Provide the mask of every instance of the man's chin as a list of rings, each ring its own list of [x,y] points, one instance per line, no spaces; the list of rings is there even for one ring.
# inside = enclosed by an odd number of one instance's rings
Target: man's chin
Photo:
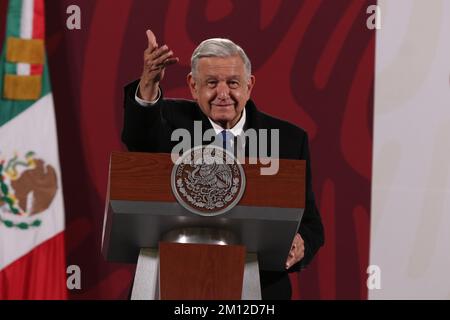
[[[234,119],[227,117],[213,117],[211,118],[214,122],[219,123],[227,123],[232,121]]]
[[[228,121],[232,121],[236,115],[233,108],[232,112],[231,110],[227,112],[228,111],[223,110],[219,111],[217,110],[213,110],[215,111],[211,113],[211,119],[214,121],[221,121],[219,122]]]

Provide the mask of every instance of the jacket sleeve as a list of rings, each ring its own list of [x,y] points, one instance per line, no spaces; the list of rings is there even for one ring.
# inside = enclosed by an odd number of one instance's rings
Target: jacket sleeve
[[[122,141],[126,146],[129,151],[142,152],[169,152],[168,148],[170,139],[170,127],[163,115],[162,111],[165,103],[161,93],[161,96],[157,103],[151,106],[145,107],[138,104],[135,99],[135,94],[139,81],[137,80],[124,87],[124,119],[122,134]]]
[[[312,260],[319,249],[324,243],[324,232],[320,214],[317,208],[314,194],[312,188],[312,180],[310,156],[309,149],[308,137],[305,131],[305,133],[301,148],[301,159],[306,161],[306,186],[305,208],[298,232],[304,240],[305,250],[303,259],[288,270],[291,271],[297,271],[306,267]]]

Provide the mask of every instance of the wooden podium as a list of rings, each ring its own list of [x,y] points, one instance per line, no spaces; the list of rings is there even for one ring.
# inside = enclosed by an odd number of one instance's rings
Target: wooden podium
[[[260,175],[262,164],[242,164],[246,178],[245,191],[239,203],[231,210],[218,216],[206,217],[192,213],[179,204],[172,192],[170,179],[173,166],[170,154],[115,152],[111,154],[102,242],[102,253],[108,261],[137,263],[132,299],[198,299],[209,300],[260,299],[259,270],[281,271],[302,218],[305,201],[305,160],[279,160],[279,172],[275,175]]]

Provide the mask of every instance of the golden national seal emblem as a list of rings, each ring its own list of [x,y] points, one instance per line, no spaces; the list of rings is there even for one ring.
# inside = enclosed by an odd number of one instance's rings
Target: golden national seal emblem
[[[210,145],[208,146],[198,146],[184,153],[176,162],[173,168],[171,178],[172,190],[177,200],[183,207],[192,212],[204,216],[214,216],[222,214],[232,209],[240,200],[245,189],[245,177],[243,169],[241,165],[233,155],[216,146]]]

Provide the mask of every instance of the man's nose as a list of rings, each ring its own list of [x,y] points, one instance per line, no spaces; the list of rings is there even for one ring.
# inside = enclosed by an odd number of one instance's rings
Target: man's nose
[[[229,89],[228,85],[224,82],[219,82],[218,86],[217,87],[217,92],[218,98],[223,99],[225,99],[229,97],[230,90]]]

